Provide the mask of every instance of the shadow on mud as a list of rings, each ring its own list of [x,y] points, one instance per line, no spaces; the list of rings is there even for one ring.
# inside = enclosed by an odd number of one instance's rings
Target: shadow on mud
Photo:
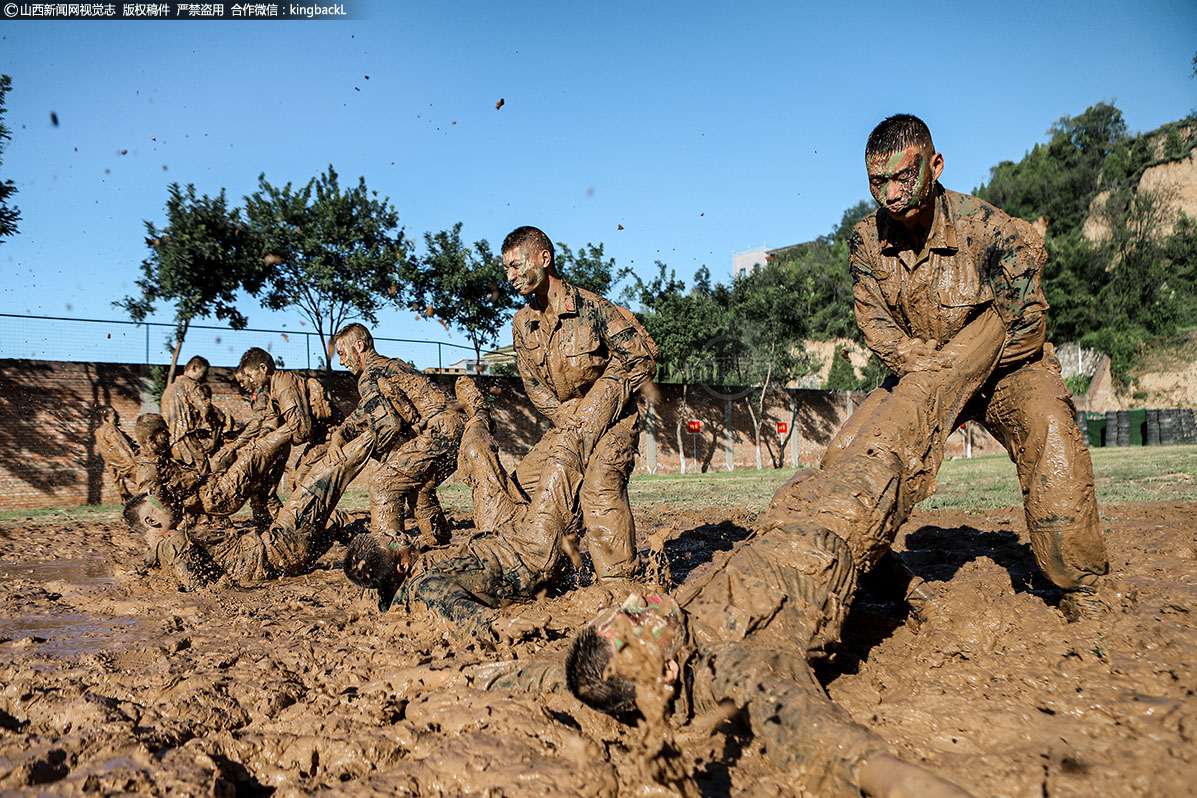
[[[716,553],[730,549],[738,542],[746,538],[751,534],[750,530],[734,522],[725,520],[715,524],[704,524],[682,532],[664,544],[664,551],[672,579],[672,587],[676,587],[684,582],[696,568],[711,561]]]

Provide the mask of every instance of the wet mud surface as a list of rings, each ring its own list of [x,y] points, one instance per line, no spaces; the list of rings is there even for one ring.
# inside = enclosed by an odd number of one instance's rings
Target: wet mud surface
[[[350,586],[338,568],[344,549],[336,546],[311,575],[185,595],[159,577],[132,574],[144,548],[116,520],[84,524],[0,524],[0,794],[303,795],[332,790],[362,795],[665,795],[663,788],[644,782],[642,730],[619,725],[562,693],[487,692],[483,686],[510,661],[562,660],[570,632],[628,589],[592,586],[505,611],[500,623],[508,639],[491,649],[458,645],[427,615],[378,614],[372,597]],[[910,618],[887,585],[865,578],[837,658],[818,671],[832,698],[880,735],[905,759],[928,766],[981,796],[1197,796],[1197,506],[1183,503],[1136,503],[1102,508],[1112,574],[1103,595],[1112,609],[1103,619],[1067,624],[1057,608],[1060,594],[1036,573],[1020,510],[916,512],[898,536],[907,563],[930,583],[938,597],[922,622]],[[774,769],[736,717],[702,719],[671,734],[685,791],[714,796],[788,794],[788,779]],[[664,549],[669,580],[678,581],[747,534],[753,515],[656,508],[638,513],[641,543]]]

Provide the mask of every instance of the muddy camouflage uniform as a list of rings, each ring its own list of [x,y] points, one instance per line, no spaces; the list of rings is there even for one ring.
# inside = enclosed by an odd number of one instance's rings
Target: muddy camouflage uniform
[[[932,492],[946,441],[966,399],[983,384],[1003,353],[1006,326],[991,309],[967,325],[943,351],[959,365],[944,374],[913,373],[888,392],[877,416],[844,444],[834,464],[823,470],[801,472],[779,490],[751,536],[722,554],[678,590],[675,597],[687,616],[690,643],[676,709],[682,721],[705,714],[727,700],[745,711],[773,764],[795,778],[796,793],[825,796],[860,796],[853,769],[873,753],[886,752],[886,744],[827,697],[809,665],[828,654],[837,643],[856,588],[857,576],[888,552],[894,535],[911,508]],[[565,682],[560,664],[500,665],[476,676],[476,682],[489,690],[561,689]]]
[[[914,339],[948,342],[984,307],[993,307],[1006,325],[1007,342],[1000,362],[951,425],[972,419],[982,424],[1003,443],[1017,467],[1034,554],[1043,573],[1063,590],[1088,589],[1109,569],[1100,533],[1091,460],[1075,420],[1075,410],[1050,344],[1044,345],[1047,305],[1039,283],[1047,255],[1040,237],[1025,221],[1011,217],[979,199],[937,187],[935,219],[922,252],[915,252],[904,228],[880,209],[856,226],[850,244],[856,318],[869,348],[904,380],[898,348]],[[874,407],[893,387],[889,383],[869,396],[843,429],[824,460],[825,469],[838,457],[838,451],[871,417]]]
[[[234,578],[245,581],[271,579],[308,573],[335,542],[347,540],[355,534],[365,531],[364,526],[342,511],[335,509],[344,491],[358,474],[373,452],[375,439],[367,432],[344,446],[345,459],[335,464],[325,458],[313,466],[300,486],[293,492],[267,530],[247,532],[228,539],[217,546],[213,553],[217,561]]]
[[[488,635],[486,628],[495,608],[532,597],[556,572],[563,558],[560,536],[536,541],[536,529],[529,534],[519,534],[530,511],[527,499],[502,467],[485,416],[475,416],[466,422],[460,445],[459,466],[472,491],[475,527],[481,531],[463,543],[422,554],[390,604],[401,604],[410,609],[413,603],[419,603],[457,624],[463,633]],[[580,469],[575,469],[575,484],[580,481]],[[572,503],[563,513],[572,514]]]
[[[642,419],[632,392],[654,374],[658,353],[654,342],[631,314],[596,294],[564,282],[557,307],[543,310],[530,304],[519,310],[513,320],[513,339],[518,369],[529,399],[554,426],[528,454],[516,469],[516,480],[528,496],[535,496],[546,457],[564,428],[577,421],[577,405],[601,377],[627,381],[626,399],[612,418],[585,465],[580,498],[583,529],[596,575],[601,579],[632,576],[636,563],[635,528],[627,494],[627,483],[637,452]]]
[[[585,464],[609,432],[611,420],[623,410],[635,385],[615,370],[600,377],[578,404],[577,422],[559,430],[542,454],[539,488],[531,501],[502,465],[485,410],[480,410],[468,420],[461,441],[459,471],[471,489],[475,527],[481,532],[458,546],[421,555],[391,603],[419,603],[456,623],[464,633],[486,636],[497,607],[531,599],[560,574],[565,558],[565,537],[577,513],[580,490],[585,478]]]
[[[422,538],[444,542],[448,540],[448,524],[436,494],[436,487],[454,473],[464,419],[463,413],[450,406],[445,394],[427,377],[401,361],[370,352],[365,357],[358,383],[360,402],[342,426],[346,435],[369,429],[376,436],[379,465],[372,476],[370,486],[371,528],[376,533],[402,537],[405,495],[416,493],[415,519]],[[399,443],[406,434],[410,439]]]
[[[234,462],[227,468],[215,473],[177,461],[166,454],[156,456],[144,448],[138,457],[137,476],[137,492],[158,496],[165,502],[189,514],[231,515],[241,508],[260,485],[277,461],[279,452],[290,444],[290,432],[284,428],[261,436],[240,450]]]
[[[160,403],[163,416],[170,432],[172,455],[181,462],[207,469],[209,455],[218,449],[225,421],[223,413],[211,403],[211,387],[192,378],[185,373],[175,379],[163,392]]]
[[[106,417],[95,432],[96,448],[104,462],[122,501],[127,501],[132,495],[132,489],[135,485],[137,462],[136,448],[133,442],[117,425],[113,417]]]
[[[267,394],[257,393],[250,400],[250,414],[247,422],[234,439],[223,445],[219,451],[211,456],[209,461],[212,472],[221,473],[234,463],[238,454],[259,438],[277,429],[279,420]],[[283,445],[270,463],[262,473],[248,488],[249,502],[254,522],[259,527],[267,527],[282,505],[276,492],[285,469],[289,453],[289,446]]]

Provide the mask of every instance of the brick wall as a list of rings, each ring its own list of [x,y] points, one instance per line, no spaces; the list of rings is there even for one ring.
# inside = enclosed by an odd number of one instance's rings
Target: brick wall
[[[116,408],[122,428],[131,436],[138,413],[158,411],[148,366],[0,359],[0,509],[110,502],[118,500],[94,446],[94,408],[106,403]],[[662,385],[651,389],[651,402],[640,397],[646,420],[635,473],[678,473],[681,451],[685,454],[688,472],[753,468],[756,461],[752,418],[744,397],[729,391],[710,391],[700,386]],[[760,423],[763,467],[815,466],[829,441],[863,395],[825,391],[778,389],[769,391]],[[495,434],[504,464],[511,469],[549,426],[530,403],[518,378],[479,378],[492,397]],[[249,410],[229,369],[212,368],[208,375],[215,405],[242,420]],[[348,413],[358,399],[354,379],[345,371],[336,371],[329,384],[332,399]],[[983,431],[974,443],[974,455],[1001,450]],[[962,451],[962,435],[952,435],[947,456],[958,456]],[[452,395],[454,376],[435,374],[433,378]],[[352,487],[364,490],[372,469],[369,465]],[[701,421],[702,431],[692,436],[685,429],[689,420]],[[777,422],[785,422],[788,431],[779,435]]]

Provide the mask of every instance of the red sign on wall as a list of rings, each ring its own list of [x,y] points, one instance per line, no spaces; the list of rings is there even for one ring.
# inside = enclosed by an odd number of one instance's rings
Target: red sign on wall
[[[692,433],[696,433],[701,432],[702,422],[698,420],[687,421],[687,428],[688,432]]]
[[[777,422],[777,432],[779,435],[787,433],[788,428],[787,422]]]

